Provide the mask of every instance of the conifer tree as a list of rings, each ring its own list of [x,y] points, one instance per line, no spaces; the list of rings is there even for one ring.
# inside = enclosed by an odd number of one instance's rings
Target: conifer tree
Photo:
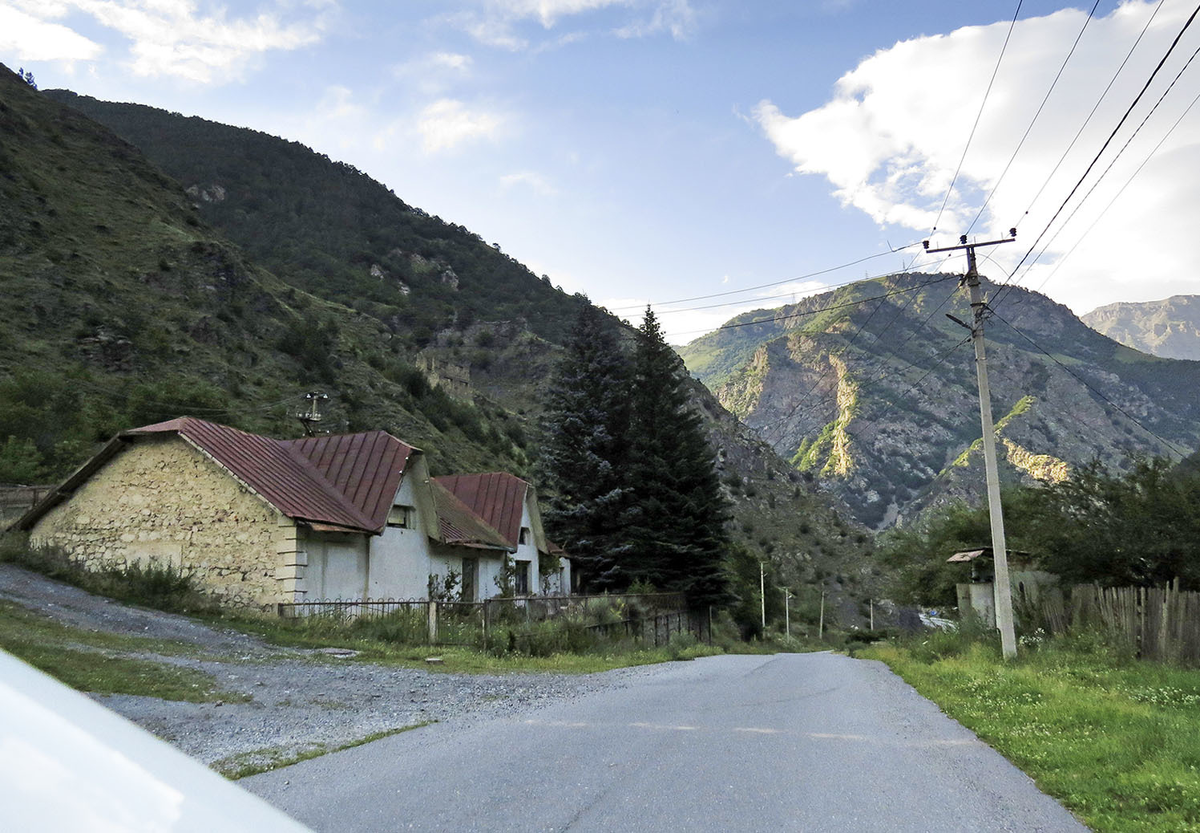
[[[582,572],[588,590],[597,591],[625,589],[630,580],[621,569],[626,546],[619,526],[627,493],[624,466],[627,458],[628,400],[629,376],[627,361],[618,344],[613,327],[594,306],[583,306],[566,346],[566,354],[559,363],[548,394],[544,423],[544,442],[541,455],[542,481],[551,505],[545,519],[550,537],[566,549]]]
[[[626,532],[628,543],[625,572],[633,579],[646,580],[663,590],[685,591],[693,604],[719,603],[727,599],[727,579],[724,564],[729,542],[726,527],[728,508],[722,496],[711,449],[703,430],[701,419],[690,403],[685,370],[677,354],[665,341],[654,313],[648,308],[638,336],[631,400],[629,481],[631,493]]]

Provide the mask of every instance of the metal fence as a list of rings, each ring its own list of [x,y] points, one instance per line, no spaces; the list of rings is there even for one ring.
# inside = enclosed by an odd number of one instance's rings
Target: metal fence
[[[1101,628],[1108,631],[1137,656],[1148,659],[1191,665],[1200,665],[1200,593],[1180,590],[1177,582],[1162,588],[1129,587],[1109,588],[1092,585],[1077,585],[1066,594],[1055,587],[1045,592],[1039,605],[1042,620],[1049,633],[1060,634],[1073,630]]]
[[[568,618],[580,623],[594,636],[609,639],[628,639],[658,646],[668,644],[673,636],[690,633],[699,640],[711,642],[711,616],[687,609],[684,594],[670,593],[626,594],[500,597],[477,602],[400,599],[331,599],[276,604],[278,616],[290,619],[326,618],[347,622],[362,619],[375,619],[389,637],[401,641],[431,644],[485,647],[498,631],[532,627],[545,622]]]

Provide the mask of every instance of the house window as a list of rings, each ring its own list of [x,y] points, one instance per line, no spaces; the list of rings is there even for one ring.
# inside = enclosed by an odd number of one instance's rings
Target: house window
[[[414,508],[410,506],[395,505],[391,507],[388,515],[387,526],[404,529],[414,529],[415,512]]]
[[[529,580],[531,563],[528,561],[514,561],[514,594],[520,596],[529,595]]]
[[[531,543],[531,530],[528,528],[521,528],[519,535],[519,544],[523,545]]]
[[[474,602],[476,598],[477,564],[477,559],[471,558],[463,558],[461,566],[461,600],[467,602]]]

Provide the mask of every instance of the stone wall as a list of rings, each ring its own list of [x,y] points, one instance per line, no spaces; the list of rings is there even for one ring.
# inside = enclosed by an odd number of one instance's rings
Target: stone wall
[[[177,436],[140,438],[101,468],[66,501],[48,512],[31,530],[32,544],[57,546],[90,569],[152,563],[167,564],[191,573],[204,590],[232,606],[258,606],[293,600],[296,580],[286,581],[297,559],[284,557],[287,551],[297,549],[294,524],[244,487],[216,463]]]

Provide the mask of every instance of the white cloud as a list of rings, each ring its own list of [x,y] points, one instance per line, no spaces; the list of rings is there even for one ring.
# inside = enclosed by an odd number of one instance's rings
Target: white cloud
[[[504,122],[504,118],[498,114],[485,111],[471,111],[461,101],[445,98],[432,103],[423,109],[418,118],[417,127],[421,136],[424,151],[429,154],[452,150],[462,144],[473,140],[494,138]]]
[[[539,196],[556,196],[559,190],[543,175],[533,171],[520,171],[501,176],[499,181],[503,188],[507,189],[517,186],[527,187]]]
[[[412,85],[421,92],[431,96],[439,93],[447,88],[471,75],[473,64],[472,56],[451,52],[434,52],[395,66],[392,71],[393,76]]]
[[[97,57],[103,50],[101,46],[64,25],[48,21],[59,16],[55,7],[50,6],[37,17],[18,8],[0,5],[0,51],[15,55],[19,61],[69,61],[90,60]]]
[[[271,50],[291,50],[311,44],[320,39],[329,2],[304,3],[300,21],[285,22],[280,12],[296,7],[294,3],[265,7],[253,14],[230,18],[224,7],[217,6],[205,13],[194,0],[63,0],[45,4],[24,2],[23,31],[30,32],[30,20],[43,24],[33,35],[52,33],[67,54],[55,57],[72,60],[91,43],[98,53],[99,47],[64,25],[45,22],[63,17],[72,12],[83,13],[131,41],[129,68],[138,76],[175,76],[201,83],[230,80],[241,73],[248,60]],[[11,28],[0,26],[0,47]],[[0,13],[14,14],[15,9],[0,7]]]
[[[531,41],[517,31],[521,23],[535,21],[544,30],[551,30],[563,19],[611,9],[626,9],[636,16],[611,32],[621,38],[645,37],[668,31],[677,40],[688,38],[696,29],[697,17],[688,0],[487,0],[482,12],[463,12],[441,18],[483,44],[516,51],[528,48]],[[576,32],[547,44],[541,45],[539,49],[558,47],[583,39],[587,33]]]
[[[843,204],[857,208],[882,225],[902,226],[925,235],[934,226],[1009,25],[1004,21],[895,44],[868,57],[838,81],[829,103],[793,118],[767,100],[753,111],[758,126],[797,173],[825,176]],[[1158,14],[1140,46],[1063,165],[1037,200],[1033,201],[1157,4],[1130,0],[1105,17],[1092,21],[1048,102],[973,233],[997,234],[1016,224],[1022,233],[1017,244],[998,248],[996,260],[1011,269],[1050,220],[1178,32],[1189,10],[1167,4]],[[1200,171],[1199,112],[1185,120],[1154,159],[1046,288],[1076,309],[1118,299],[1137,275],[1139,294],[1154,293],[1157,276],[1190,274],[1188,264],[1200,256],[1200,237],[1186,232],[1174,240],[1163,236],[1163,225],[1181,218],[1184,226],[1200,224],[1200,208],[1190,186]],[[1025,19],[1017,24],[952,195],[939,222],[939,232],[952,238],[967,230],[1013,154],[1086,16],[1081,10],[1065,9],[1049,16]],[[1195,85],[1181,83],[1051,247],[1046,259],[1052,262],[1070,250],[1191,100]],[[1196,46],[1194,36],[1185,39],[1148,95],[1079,194],[1084,194]],[[1155,246],[1109,245],[1116,239],[1157,241]],[[1039,276],[1033,273],[1023,284],[1036,286]],[[1073,211],[1069,205],[1055,228]]]

